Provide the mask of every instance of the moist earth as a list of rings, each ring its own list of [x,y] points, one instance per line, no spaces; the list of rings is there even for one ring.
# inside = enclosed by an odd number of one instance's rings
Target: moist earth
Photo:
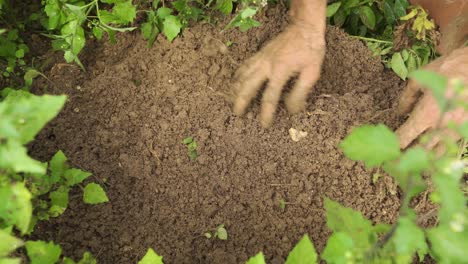
[[[281,31],[287,24],[286,9],[277,6],[260,15],[261,26],[243,34],[237,30],[221,31],[227,20],[217,25],[199,24],[185,30],[172,44],[160,36],[150,49],[138,33],[118,35],[116,44],[90,41],[82,59],[86,67],[86,73],[74,65],[56,63],[47,71],[48,80],[40,80],[36,93],[67,94],[69,98],[64,110],[43,131],[32,146],[32,155],[47,161],[59,148],[69,157],[71,165],[94,173],[92,179],[105,187],[111,202],[99,205],[87,205],[82,202],[80,187],[71,192],[69,207],[63,216],[37,225],[37,236],[61,244],[65,255],[78,259],[85,251],[91,251],[100,263],[136,263],[150,247],[163,256],[165,263],[241,263],[260,251],[264,252],[269,263],[282,263],[289,252],[304,234],[309,234],[319,251],[323,250],[330,232],[327,228],[323,200],[327,197],[359,211],[375,222],[392,223],[396,219],[399,206],[399,192],[389,176],[372,181],[373,172],[366,170],[363,164],[347,160],[338,147],[339,142],[355,127],[365,123],[383,123],[394,129],[401,123],[396,113],[398,96],[404,84],[376,58],[372,56],[364,44],[333,27],[327,29],[327,51],[320,80],[309,97],[307,112],[291,116],[281,105],[272,128],[263,129],[258,121],[259,99],[242,118],[233,115],[231,108],[233,75],[240,64]],[[205,232],[213,230],[223,223],[229,235],[226,241],[202,236]],[[198,159],[191,160],[182,139],[192,136],[198,144]],[[288,132],[290,128],[307,132],[307,136],[297,143],[293,141]],[[234,43],[230,46],[223,45],[229,41]]]

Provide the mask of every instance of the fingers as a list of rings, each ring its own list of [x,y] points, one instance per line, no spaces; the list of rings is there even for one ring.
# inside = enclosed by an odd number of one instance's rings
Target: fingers
[[[408,114],[414,106],[417,101],[421,97],[422,93],[421,87],[414,81],[410,81],[403,91],[400,97],[398,108],[398,113],[400,116],[404,116]]]
[[[411,143],[427,130],[435,125],[440,114],[437,104],[432,96],[426,95],[416,104],[412,113],[408,119],[396,132],[396,133],[400,139],[400,147],[403,149],[407,148]]]
[[[289,112],[293,114],[297,113],[305,109],[307,100],[307,97],[309,92],[320,77],[320,72],[321,68],[320,65],[312,65],[303,70],[292,91],[287,97],[285,101],[286,106]]]
[[[261,87],[262,83],[266,80],[267,76],[267,71],[265,67],[261,67],[262,64],[256,61],[253,61],[253,64],[247,64],[240,69],[237,74],[237,82],[235,85],[236,95],[236,99],[234,105],[234,113],[237,115],[243,115],[246,109],[252,100],[256,95]]]
[[[263,95],[262,100],[261,113],[260,120],[263,127],[269,127],[272,123],[275,112],[282,93],[283,88],[286,84],[290,77],[290,72],[283,67],[276,69],[269,81],[268,85]]]

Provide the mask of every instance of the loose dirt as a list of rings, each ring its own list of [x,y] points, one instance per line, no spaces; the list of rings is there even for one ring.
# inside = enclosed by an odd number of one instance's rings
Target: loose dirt
[[[272,128],[262,129],[257,118],[260,103],[255,102],[246,116],[237,118],[231,112],[230,90],[233,74],[239,65],[287,25],[285,9],[270,8],[261,18],[263,26],[243,34],[236,30],[220,33],[222,26],[196,25],[185,32],[171,44],[161,36],[151,49],[139,34],[119,35],[115,46],[107,42],[91,43],[83,58],[87,73],[72,65],[56,64],[48,71],[48,89],[36,89],[37,92],[66,93],[70,98],[61,114],[41,133],[32,148],[32,155],[47,160],[59,149],[64,151],[74,166],[93,172],[93,180],[105,185],[110,203],[92,206],[82,203],[79,187],[72,192],[70,206],[62,217],[41,223],[37,228],[39,237],[61,243],[65,254],[77,258],[85,251],[91,251],[101,263],[136,263],[150,246],[163,256],[166,263],[241,263],[262,250],[270,263],[281,263],[298,240],[307,232],[321,251],[330,233],[325,222],[323,198],[328,197],[357,210],[374,221],[391,222],[395,220],[399,204],[399,195],[394,183],[386,176],[373,183],[372,172],[366,171],[363,165],[346,159],[337,146],[353,127],[366,123],[384,123],[393,128],[400,124],[395,109],[399,92],[404,84],[392,73],[384,68],[378,58],[373,58],[365,45],[334,28],[329,28],[327,34],[327,51],[321,79],[310,96],[307,112],[292,116],[281,107]],[[221,224],[225,224],[229,237],[227,241],[205,238],[202,234]],[[181,140],[192,135],[198,143],[198,160],[191,161]],[[299,142],[293,142],[287,132],[291,127],[309,134]],[[228,41],[235,43],[226,50],[223,44]],[[286,203],[284,210],[280,206],[282,200]]]

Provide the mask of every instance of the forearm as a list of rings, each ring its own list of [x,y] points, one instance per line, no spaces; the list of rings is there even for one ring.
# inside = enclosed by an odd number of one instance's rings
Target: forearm
[[[291,4],[290,15],[293,23],[295,23],[308,29],[315,30],[319,33],[325,33],[326,21],[326,12],[327,0],[291,0]]]

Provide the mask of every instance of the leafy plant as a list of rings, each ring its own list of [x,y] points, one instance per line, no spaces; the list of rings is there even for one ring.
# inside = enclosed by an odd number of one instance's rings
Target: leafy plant
[[[254,7],[246,7],[245,9],[241,10],[237,16],[227,25],[225,29],[229,29],[234,27],[238,27],[239,28],[241,32],[245,32],[254,27],[257,27],[261,25],[261,23],[252,18],[257,14],[258,8]]]
[[[213,238],[211,237],[217,238],[221,240],[226,240],[228,239],[228,235],[227,231],[224,226],[224,224],[222,224],[218,226],[213,232],[209,231],[204,233],[204,236],[209,239]]]
[[[164,33],[169,41],[171,41],[181,32],[183,25],[179,17],[171,14],[174,12],[171,8],[165,7],[160,7],[156,12],[152,10],[148,11],[148,21],[141,25],[141,30],[143,35],[149,42],[149,46],[153,45],[154,42],[157,36],[160,32]],[[156,0],[153,4],[157,2]]]
[[[373,37],[378,36],[385,35],[391,32],[398,19],[406,14],[406,10],[409,6],[408,0],[341,0],[330,4],[327,8],[327,17],[329,22],[339,27],[344,27],[346,31],[352,35],[367,36]]]
[[[387,67],[392,69],[400,78],[405,80],[409,74],[422,66],[426,65],[430,60],[436,57],[435,45],[438,40],[434,22],[428,18],[427,12],[419,6],[410,6],[407,0],[341,0],[330,4],[327,8],[327,15],[329,23],[342,27],[350,34],[364,41],[372,52],[374,56],[380,56],[383,62]]]
[[[66,100],[66,96],[36,96],[21,90],[4,89],[2,93],[5,98],[0,104],[0,201],[0,238],[0,261],[17,261],[6,257],[17,248],[25,245],[27,253],[32,263],[55,263],[61,255],[61,248],[51,242],[47,243],[43,241],[29,241],[25,243],[12,235],[15,227],[22,236],[32,232],[37,221],[44,220],[61,215],[67,209],[69,198],[68,193],[72,187],[81,183],[92,174],[69,166],[66,164],[67,159],[63,152],[59,151],[54,155],[49,163],[42,163],[29,157],[25,145],[32,141],[37,133],[43,128],[45,124],[55,117],[63,106]],[[107,201],[105,194],[99,185],[91,183],[84,189],[84,200],[88,203],[97,203]]]
[[[188,152],[188,156],[189,156],[191,160],[195,160],[199,157],[198,156],[197,150],[198,146],[197,142],[192,138],[194,137],[188,137],[183,140],[183,144],[187,146]]]
[[[86,39],[84,27],[85,22],[95,36],[99,41],[102,37],[104,32],[108,33],[111,40],[113,42],[115,33],[134,30],[134,27],[125,27],[135,19],[136,15],[136,9],[131,0],[94,0],[90,1],[78,0],[44,0],[44,9],[48,19],[43,23],[46,29],[58,33],[46,35],[54,39],[52,43],[54,49],[64,51],[64,57],[67,62],[74,62],[84,68],[78,57],[78,55],[85,46]],[[103,4],[107,6],[112,4],[112,8],[102,9]]]
[[[24,59],[25,55],[29,52],[29,48],[25,45],[23,40],[20,38],[18,29],[13,29],[5,32],[0,33],[0,64],[2,67],[2,73],[4,77],[9,77],[14,73],[18,66],[23,67],[27,64]]]

